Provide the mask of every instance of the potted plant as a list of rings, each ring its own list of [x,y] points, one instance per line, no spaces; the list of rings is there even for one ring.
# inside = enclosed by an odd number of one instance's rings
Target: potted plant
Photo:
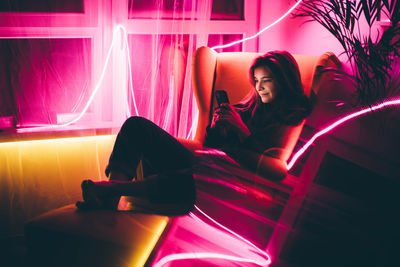
[[[294,17],[306,17],[310,19],[309,21],[316,21],[330,32],[339,42],[348,58],[352,70],[352,74],[348,75],[353,83],[357,93],[358,104],[363,105],[371,105],[375,103],[380,102],[392,94],[394,90],[399,88],[393,88],[393,82],[398,81],[393,75],[393,65],[400,60],[400,27],[399,23],[400,17],[400,0],[305,0],[298,8]],[[381,20],[382,17],[387,17],[387,26],[378,33],[378,37],[373,37],[372,32],[372,28],[375,23]],[[362,22],[367,25],[360,25]],[[362,26],[365,30],[361,31]]]

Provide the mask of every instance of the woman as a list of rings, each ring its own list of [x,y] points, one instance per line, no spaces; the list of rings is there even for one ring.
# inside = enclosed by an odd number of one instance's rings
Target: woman
[[[287,51],[273,51],[255,59],[249,70],[249,79],[255,89],[250,92],[241,103],[235,106],[225,105],[215,111],[212,122],[207,131],[205,146],[219,148],[243,165],[254,171],[257,167],[258,159],[265,150],[272,147],[283,147],[287,133],[292,127],[302,122],[311,112],[312,108],[309,100],[303,90],[299,70],[295,60]],[[226,131],[227,126],[230,130]]]
[[[179,205],[184,211],[188,212],[193,208],[195,201],[195,188],[193,174],[194,155],[174,138],[163,130],[148,120],[138,117],[131,117],[124,123],[117,137],[106,171],[110,181],[102,182],[83,181],[82,186],[83,202],[77,202],[77,207],[81,209],[103,208],[110,209],[116,209],[120,196],[132,196],[144,198],[154,203]],[[263,151],[270,147],[280,146],[284,139],[285,132],[293,125],[299,124],[311,111],[311,106],[308,99],[304,94],[297,64],[293,57],[286,51],[274,51],[266,54],[256,59],[249,70],[250,80],[254,88],[240,104],[234,106],[227,104],[223,104],[214,111],[212,122],[208,127],[204,145],[210,147],[221,149],[244,166],[254,171],[259,158]],[[141,160],[153,170],[154,175],[150,175],[141,181],[130,181],[136,176],[136,168]]]

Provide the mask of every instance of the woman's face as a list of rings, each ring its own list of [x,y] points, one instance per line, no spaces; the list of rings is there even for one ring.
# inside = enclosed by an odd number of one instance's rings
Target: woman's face
[[[269,67],[265,66],[261,66],[263,67],[259,67],[254,70],[254,78],[253,76],[255,88],[257,92],[261,98],[262,103],[268,103],[272,102],[275,98],[277,94],[278,90],[278,87],[276,82]]]

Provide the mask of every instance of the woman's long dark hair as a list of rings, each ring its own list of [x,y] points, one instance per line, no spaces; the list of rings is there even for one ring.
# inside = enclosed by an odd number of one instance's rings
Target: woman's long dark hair
[[[302,86],[300,72],[296,61],[290,53],[286,51],[271,51],[255,59],[249,70],[249,79],[254,88],[255,87],[254,76],[255,69],[261,67],[268,67],[271,71],[274,79],[278,87],[278,91],[276,97],[271,103],[274,107],[276,113],[280,120],[287,124],[298,124],[311,113],[311,105],[309,99],[305,94]],[[257,109],[263,104],[260,97],[255,88],[243,99],[243,100],[240,104],[242,111],[252,110],[252,117],[255,114]]]

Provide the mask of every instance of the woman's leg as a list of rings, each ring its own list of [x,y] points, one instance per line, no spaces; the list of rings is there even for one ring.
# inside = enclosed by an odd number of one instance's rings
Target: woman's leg
[[[153,123],[146,119],[138,117],[132,117],[125,122],[118,135],[105,173],[110,175],[110,182],[100,182],[94,183],[90,181],[83,181],[82,186],[84,201],[90,204],[77,204],[78,207],[85,208],[84,205],[91,207],[114,208],[118,205],[119,197],[123,195],[128,196],[144,197],[154,202],[163,203],[180,203],[184,202],[194,204],[195,198],[195,192],[192,168],[193,155],[180,142]],[[129,182],[135,174],[136,168],[140,159],[145,159],[151,166],[155,170],[157,174],[147,178],[143,181]]]
[[[116,172],[124,174],[131,179],[136,175],[136,169],[140,160],[143,159],[151,166],[155,173],[159,173],[191,167],[193,156],[191,152],[187,149],[177,140],[172,136],[149,120],[141,117],[130,117],[123,125],[117,137],[106,171],[107,176]]]
[[[132,179],[126,174],[122,172],[115,170],[110,172],[108,176],[110,181],[128,181]]]
[[[83,181],[83,192],[90,195],[84,196],[89,201],[94,200],[98,202],[102,202],[104,197],[134,196],[148,199],[152,202],[162,204],[169,204],[187,202],[195,202],[195,190],[194,186],[193,173],[192,169],[182,169],[160,174],[156,174],[139,181],[105,181],[95,182],[88,180]]]

